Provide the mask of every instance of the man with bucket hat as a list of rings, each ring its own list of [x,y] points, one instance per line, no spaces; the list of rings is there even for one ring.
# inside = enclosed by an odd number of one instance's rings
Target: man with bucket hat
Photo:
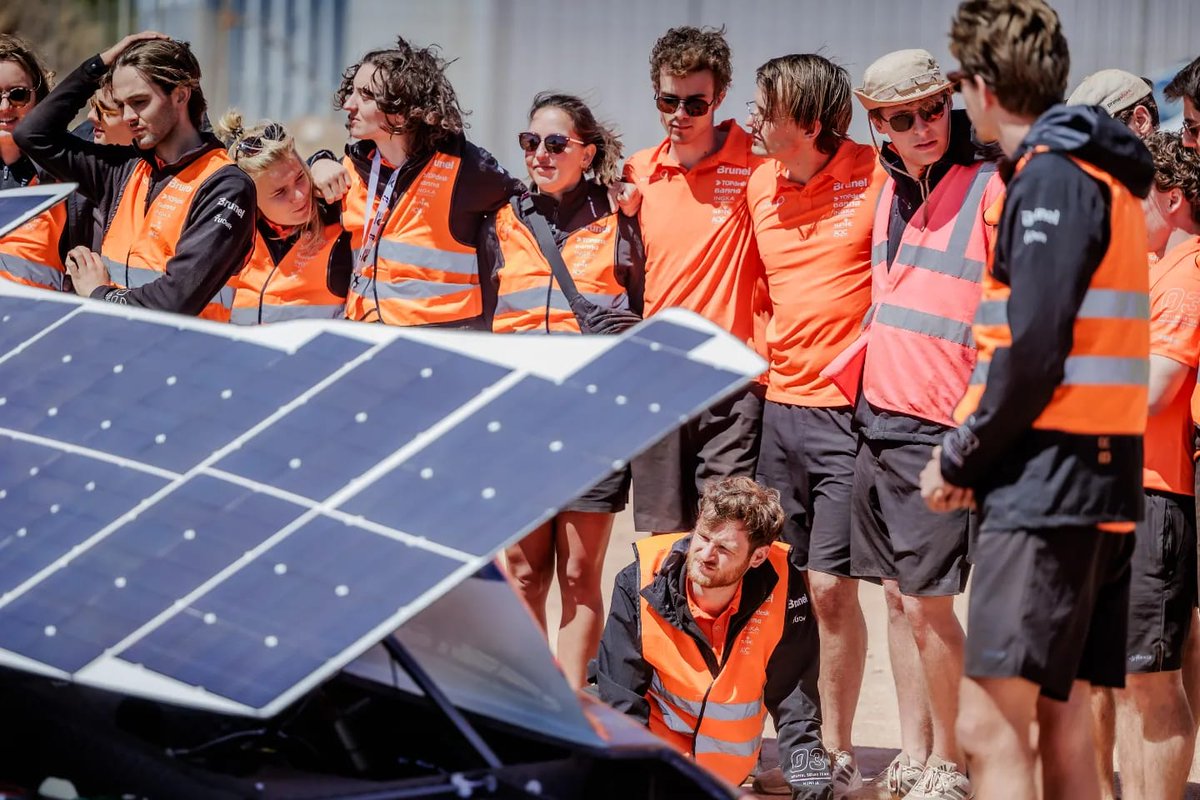
[[[1115,119],[1126,124],[1139,138],[1144,138],[1158,129],[1161,115],[1153,95],[1153,84],[1146,79],[1120,69],[1104,69],[1086,77],[1065,102],[1069,105],[1095,105],[1103,108]]]

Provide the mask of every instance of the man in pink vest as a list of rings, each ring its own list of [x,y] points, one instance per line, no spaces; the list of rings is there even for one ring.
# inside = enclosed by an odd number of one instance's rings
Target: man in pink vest
[[[882,57],[866,69],[862,87],[854,91],[869,114],[873,134],[888,137],[879,153],[890,178],[883,187],[872,232],[872,305],[863,335],[826,370],[850,394],[857,388],[855,421],[859,436],[852,500],[851,560],[854,575],[883,581],[889,612],[889,646],[901,716],[902,751],[888,768],[885,781],[894,798],[962,798],[971,794],[955,732],[958,683],[962,668],[964,632],[953,610],[953,597],[964,590],[968,575],[968,511],[945,515],[929,512],[920,495],[919,474],[952,421],[952,411],[964,391],[976,357],[971,325],[979,299],[988,243],[984,211],[995,204],[997,215],[1003,187],[987,154],[972,140],[970,124],[963,111],[952,111],[951,86],[930,54],[923,50],[901,50]]]

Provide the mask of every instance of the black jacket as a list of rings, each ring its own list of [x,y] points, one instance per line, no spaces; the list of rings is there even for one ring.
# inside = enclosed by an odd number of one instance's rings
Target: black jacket
[[[802,572],[790,568],[786,579],[788,615],[781,640],[768,660],[763,699],[777,730],[781,769],[793,787],[793,796],[810,800],[828,800],[833,797],[827,758],[820,740],[821,721],[817,685],[819,670],[819,639]],[[715,679],[722,666],[691,614],[686,593],[686,554],[691,537],[683,537],[674,545],[650,584],[642,588],[636,548],[634,562],[618,574],[598,656],[591,666],[600,697],[615,708],[648,725],[650,708],[645,696],[654,672],[642,655],[639,596],[644,597],[655,614],[694,638]],[[780,577],[769,560],[744,574],[739,610],[733,615],[723,652],[727,656],[733,651],[738,635],[779,584]]]
[[[210,176],[194,193],[188,216],[165,274],[155,281],[135,289],[98,288],[93,295],[98,299],[193,315],[199,314],[233,274],[242,268],[253,247],[256,200],[254,185],[248,176],[231,163]],[[98,87],[106,68],[97,55],[71,73],[21,121],[14,134],[17,144],[40,166],[60,180],[78,182],[79,192],[94,204],[107,232],[131,174],[141,161],[147,161],[151,169],[151,187],[146,202],[151,202],[180,170],[212,149],[225,149],[210,133],[202,133],[202,144],[170,165],[158,166],[153,152],[130,147],[100,145],[73,135],[67,127]],[[229,211],[232,206],[245,211],[241,216]]]
[[[1012,288],[1007,310],[1013,344],[994,353],[978,409],[963,425],[945,435],[941,465],[945,480],[954,485],[974,488],[981,511],[981,530],[1008,530],[1070,526],[1140,519],[1142,495],[1142,436],[1085,436],[1031,428],[1063,379],[1065,361],[1072,349],[1074,325],[1082,300],[1115,232],[1110,226],[1110,198],[1106,186],[1083,172],[1068,155],[1095,165],[1126,186],[1135,197],[1146,198],[1155,175],[1149,151],[1136,136],[1097,107],[1055,106],[1041,115],[1013,157],[1014,163],[1034,147],[1045,146],[1050,151],[1034,157],[1009,183],[994,254],[993,276]],[[1098,458],[1100,438],[1109,439],[1112,460]]]

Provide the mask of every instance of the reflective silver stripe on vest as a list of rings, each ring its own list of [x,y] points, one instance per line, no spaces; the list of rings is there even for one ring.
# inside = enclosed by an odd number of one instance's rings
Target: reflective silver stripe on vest
[[[906,244],[902,245],[897,257],[900,263],[905,264],[977,283],[981,281],[985,264],[980,260],[970,259],[965,256],[977,219],[981,213],[980,206],[986,186],[995,170],[994,164],[985,164],[976,174],[962,204],[944,251]]]
[[[877,309],[877,304],[872,303],[866,311],[862,320],[861,327],[865,328],[873,321],[875,313]]]
[[[479,291],[479,286],[475,284],[449,284],[444,282],[412,279],[393,283],[378,282],[376,286],[372,287],[372,280],[361,275],[356,275],[352,280],[351,291],[365,297],[377,293],[380,299],[398,299],[411,300],[450,295],[466,291]]]
[[[274,305],[264,304],[261,308],[257,306],[232,308],[231,322],[244,325],[254,325],[260,323],[260,309],[262,324],[299,319],[341,319],[344,313],[344,305],[320,305],[316,304],[302,305]]]
[[[496,314],[508,313],[538,309],[544,309],[547,305],[547,290],[543,288],[532,288],[499,295],[497,303]],[[581,293],[585,299],[602,308],[628,309],[629,305],[627,295],[614,295],[602,293]],[[556,310],[571,311],[570,303],[557,286],[550,294],[549,307]]]
[[[234,301],[235,290],[229,286],[224,286],[218,292],[209,302],[211,304],[216,304],[221,306],[226,309],[232,309]]]
[[[873,244],[871,250],[872,263],[877,264],[885,261],[887,256],[888,243],[887,240]]]
[[[697,756],[707,754],[717,754],[748,758],[757,754],[762,742],[761,735],[747,741],[731,741],[719,739],[701,734],[695,737],[694,751]]]
[[[666,690],[663,686],[657,672],[652,679],[650,691],[662,699],[694,717],[700,717],[702,712],[705,718],[720,721],[735,721],[755,718],[763,712],[762,701],[754,701],[743,703],[723,703],[715,702],[710,699],[706,705],[700,702],[686,700]]]
[[[658,696],[652,689],[649,696],[657,705],[669,730],[689,736],[693,735],[693,726],[688,723],[679,716],[667,701]]]
[[[1067,358],[1064,364],[1064,377],[1061,385],[1068,386],[1092,385],[1097,386],[1115,386],[1148,385],[1149,373],[1149,359],[1105,356],[1073,356]],[[977,362],[970,379],[970,385],[981,385],[986,383],[990,362]]]
[[[974,318],[974,324],[984,326],[1007,325],[1008,321],[1007,314],[1007,300],[984,300],[978,304]]]
[[[684,711],[694,717],[700,717],[703,703],[699,702],[686,700],[666,690],[659,676],[656,672],[651,679],[650,692],[667,702]],[[688,732],[692,732],[689,727]]]
[[[874,319],[876,323],[944,340],[965,347],[974,347],[975,343],[970,324],[920,311],[887,304],[879,304]]]
[[[109,279],[120,286],[131,289],[139,288],[153,282],[164,274],[160,272],[146,268],[138,267],[130,267],[125,264],[103,256],[102,260],[108,271]]]
[[[1104,289],[1088,289],[1076,318],[1089,319],[1121,319],[1144,320],[1149,319],[1150,313],[1149,297],[1146,293]]]
[[[40,285],[61,291],[63,286],[63,273],[53,267],[10,254],[0,252],[0,269],[15,277],[31,281]]]
[[[449,273],[475,275],[479,271],[475,253],[459,253],[418,246],[385,238],[379,242],[377,257],[386,260]],[[357,251],[355,255],[357,261]]]

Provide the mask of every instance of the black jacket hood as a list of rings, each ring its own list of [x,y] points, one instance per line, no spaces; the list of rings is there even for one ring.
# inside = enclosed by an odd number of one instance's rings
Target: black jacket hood
[[[1043,147],[1081,159],[1105,171],[1126,186],[1135,197],[1144,198],[1148,196],[1154,177],[1153,161],[1144,143],[1125,125],[1113,119],[1100,106],[1076,106],[1056,105],[1041,115],[1035,122],[1013,157],[1014,162],[1034,148]]]

